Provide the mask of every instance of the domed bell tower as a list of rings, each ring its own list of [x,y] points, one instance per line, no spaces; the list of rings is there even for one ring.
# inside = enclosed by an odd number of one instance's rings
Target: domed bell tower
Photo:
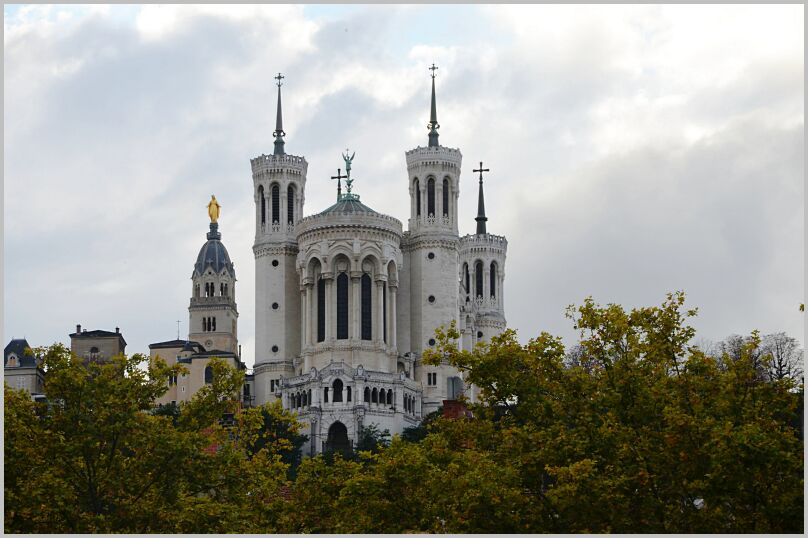
[[[238,314],[235,298],[235,288],[236,278],[234,266],[224,245],[221,241],[221,234],[218,230],[218,221],[220,206],[213,194],[207,208],[211,221],[206,243],[201,248],[196,261],[192,275],[192,295],[189,308],[189,339],[203,345],[207,351],[215,350],[228,352],[238,355],[237,322]]]
[[[283,75],[276,75],[278,91],[273,155],[262,155],[251,160],[256,210],[256,234],[253,248],[256,262],[256,334],[255,361],[256,384],[255,389],[257,401],[273,401],[280,378],[294,376],[294,359],[301,354],[300,323],[301,291],[295,265],[298,248],[295,229],[297,223],[302,217],[307,169],[306,158],[286,154],[282,119],[281,90]]]

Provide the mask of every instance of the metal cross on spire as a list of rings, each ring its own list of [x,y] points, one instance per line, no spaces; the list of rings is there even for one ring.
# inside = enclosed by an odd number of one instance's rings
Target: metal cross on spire
[[[435,72],[438,68],[439,67],[435,66],[434,61],[431,67],[428,69],[432,71],[431,77],[432,76],[433,80],[436,76]]]
[[[487,218],[485,214],[483,184],[483,172],[487,172],[491,170],[483,168],[483,163],[481,160],[479,169],[474,169],[473,172],[480,172],[479,183],[478,206],[478,214],[475,220],[477,223],[477,227],[476,232],[478,235],[482,234],[486,234],[486,224]]]
[[[282,86],[282,82],[281,82],[285,77],[279,72],[277,76],[273,77],[273,78],[279,82],[276,83],[278,87]]]
[[[286,78],[279,72],[275,79],[277,80],[278,92],[277,104],[276,125],[275,131],[272,133],[275,138],[274,145],[274,155],[285,155],[283,136],[284,138],[285,134],[283,129],[282,118],[281,95],[282,78]]]
[[[338,183],[337,190],[337,201],[339,202],[341,198],[341,179],[349,177],[346,175],[341,175],[341,170],[342,169],[338,168],[338,174],[335,176],[331,176],[331,179],[337,179]]]
[[[439,68],[433,63],[429,70],[433,72],[431,73],[432,81],[431,104],[430,117],[430,121],[427,127],[429,128],[428,143],[429,147],[439,147],[438,136],[439,136],[437,131],[440,127],[437,120],[435,87],[435,71]]]
[[[489,169],[484,169],[483,167],[483,163],[481,160],[480,164],[480,168],[478,169],[474,169],[473,171],[474,173],[479,172],[480,176],[479,178],[479,182],[482,183],[483,179],[483,172],[487,172],[491,170]]]

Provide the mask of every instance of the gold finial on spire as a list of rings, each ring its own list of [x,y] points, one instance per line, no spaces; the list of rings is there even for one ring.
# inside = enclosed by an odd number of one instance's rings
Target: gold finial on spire
[[[207,204],[208,214],[212,223],[217,223],[220,214],[220,210],[221,206],[217,201],[215,195],[211,194],[211,199],[208,205]]]

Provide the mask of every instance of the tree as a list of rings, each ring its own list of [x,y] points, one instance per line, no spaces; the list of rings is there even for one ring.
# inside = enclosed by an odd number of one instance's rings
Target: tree
[[[104,363],[85,362],[59,344],[42,351],[47,372],[44,389],[49,404],[35,404],[24,394],[5,387],[5,531],[12,532],[224,532],[257,530],[252,524],[268,527],[279,506],[276,493],[285,482],[286,467],[280,455],[264,448],[250,458],[240,439],[258,434],[250,421],[239,421],[239,435],[234,436],[217,424],[223,413],[235,411],[243,374],[213,358],[214,382],[198,392],[189,404],[181,406],[175,426],[171,417],[151,413],[156,399],[166,390],[168,377],[181,371],[181,366],[169,367],[159,360],[142,368],[147,359],[141,355],[117,356]]]
[[[769,359],[765,366],[767,378],[771,380],[778,380],[789,378],[802,383],[803,375],[803,359],[804,353],[796,339],[789,336],[782,332],[765,335],[761,340],[761,353]]]
[[[260,424],[257,437],[248,443],[247,449],[252,456],[263,449],[267,449],[271,452],[281,455],[281,461],[288,465],[290,472],[294,473],[302,460],[302,447],[308,440],[308,436],[300,433],[301,425],[292,412],[283,409],[279,400],[244,412],[251,414],[255,413],[260,414]]]

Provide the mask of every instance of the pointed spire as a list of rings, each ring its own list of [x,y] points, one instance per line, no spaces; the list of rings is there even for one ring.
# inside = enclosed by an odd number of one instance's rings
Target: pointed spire
[[[483,169],[483,163],[481,160],[479,169],[474,169],[473,172],[479,172],[479,183],[478,206],[478,214],[475,220],[477,222],[476,235],[486,234],[486,221],[488,220],[485,214],[483,183],[483,172],[487,172],[491,169]]]
[[[281,93],[281,88],[282,84],[281,80],[285,77],[279,72],[275,79],[277,80],[278,92],[277,106],[276,125],[275,131],[272,133],[275,138],[274,147],[274,155],[283,155],[285,154],[283,137],[285,136],[285,132],[283,131],[282,120]]]
[[[434,64],[429,68],[432,72],[431,76],[432,80],[431,107],[431,112],[430,121],[428,125],[429,129],[429,140],[428,147],[439,147],[438,138],[439,135],[437,131],[440,127],[437,120],[436,104],[435,81],[436,76],[435,72],[438,68]]]

